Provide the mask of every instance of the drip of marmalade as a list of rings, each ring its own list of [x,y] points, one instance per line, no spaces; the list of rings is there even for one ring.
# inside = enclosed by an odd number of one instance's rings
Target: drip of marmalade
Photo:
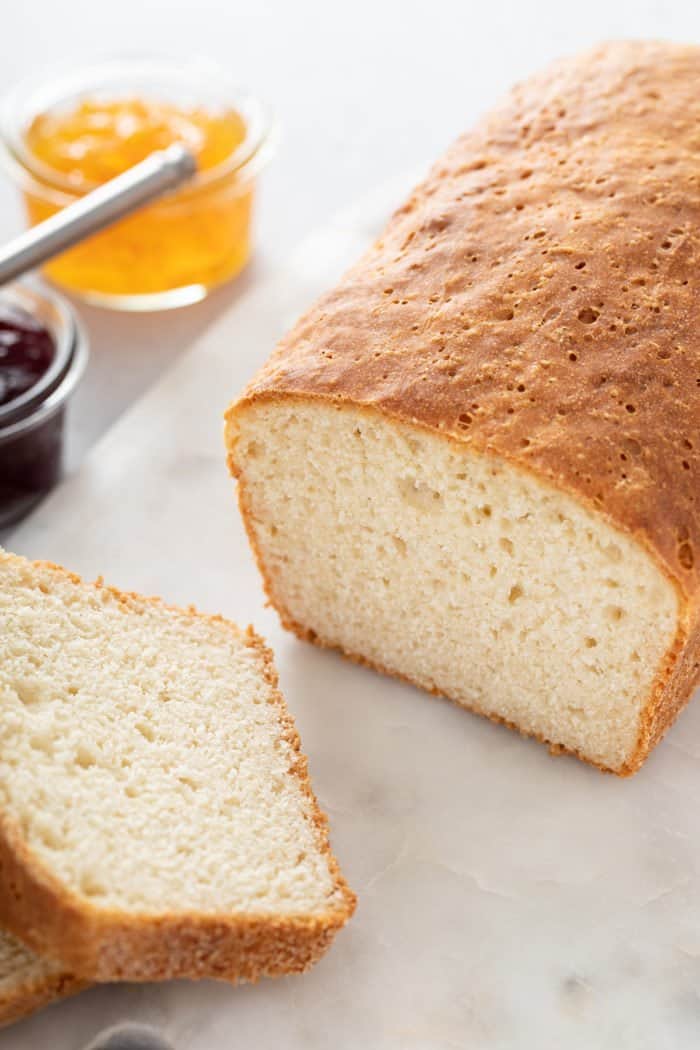
[[[46,273],[62,285],[98,298],[156,296],[177,290],[190,291],[188,302],[238,273],[249,257],[252,181],[224,168],[221,173],[146,207],[62,254],[45,266]],[[45,185],[58,178],[77,198],[144,159],[148,154],[177,142],[187,146],[196,156],[199,172],[207,173],[224,164],[246,138],[246,124],[236,110],[209,111],[201,107],[187,108],[164,102],[135,98],[106,99],[97,98],[80,101],[73,109],[36,115],[25,133],[25,145]],[[58,211],[61,205],[29,189],[25,194],[30,223],[36,224]]]

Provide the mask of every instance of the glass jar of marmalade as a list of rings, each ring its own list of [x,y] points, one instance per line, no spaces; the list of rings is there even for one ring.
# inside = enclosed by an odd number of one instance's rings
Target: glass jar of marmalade
[[[161,309],[197,301],[213,288],[235,276],[247,262],[251,249],[251,218],[256,178],[270,151],[273,128],[268,114],[257,100],[236,90],[226,73],[209,64],[135,60],[114,62],[15,86],[0,110],[0,137],[6,163],[22,191],[30,225],[36,224],[158,149],[179,141],[191,148],[198,161],[198,173],[189,185],[125,218],[46,264],[45,273],[57,283],[96,304],[125,309]]]

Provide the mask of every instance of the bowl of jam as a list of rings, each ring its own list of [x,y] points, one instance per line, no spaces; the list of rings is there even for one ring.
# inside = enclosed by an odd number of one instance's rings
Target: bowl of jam
[[[153,153],[177,142],[186,146],[197,159],[197,174],[186,186],[139,210],[51,260],[43,271],[55,282],[94,304],[122,309],[158,309],[184,305],[204,297],[209,290],[237,276],[251,254],[251,222],[258,174],[271,153],[275,125],[265,107],[254,97],[238,89],[226,71],[209,62],[127,59],[53,73],[21,82],[6,95],[0,107],[0,156],[20,189],[30,226],[42,221]]]
[[[65,415],[68,402],[84,372],[88,354],[86,337],[69,305],[61,298],[27,282],[0,289],[0,528],[7,527],[20,519],[47,493],[60,477],[63,457]]]

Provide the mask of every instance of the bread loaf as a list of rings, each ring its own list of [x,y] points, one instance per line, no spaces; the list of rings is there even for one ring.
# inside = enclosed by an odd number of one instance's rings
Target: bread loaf
[[[7,932],[0,931],[0,1026],[16,1021],[48,1004],[55,999],[78,991],[83,985],[67,973],[60,965],[41,960]]]
[[[499,108],[453,146],[390,221],[381,238],[355,267],[301,319],[227,415],[227,443],[245,522],[272,602],[284,624],[305,638],[327,645],[619,774],[634,773],[686,703],[696,680],[699,660],[700,466],[700,294],[699,49],[656,43],[614,43],[555,66],[515,89]]]
[[[60,568],[0,553],[0,921],[41,955],[59,961],[72,972],[91,980],[147,980],[178,976],[246,979],[302,971],[320,956],[352,911],[354,901],[329,850],[325,821],[312,792],[297,734],[280,694],[269,651],[251,631],[246,634],[228,622],[82,581]]]

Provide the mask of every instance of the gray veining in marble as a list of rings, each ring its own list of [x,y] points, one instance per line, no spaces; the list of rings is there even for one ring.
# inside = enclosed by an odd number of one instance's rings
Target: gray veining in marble
[[[319,797],[330,816],[334,846],[359,900],[358,914],[323,961],[309,975],[237,988],[213,983],[97,988],[0,1034],[0,1050],[79,1050],[100,1028],[129,1019],[159,1027],[179,1050],[464,1050],[689,1050],[700,1045],[700,835],[695,804],[700,801],[700,704],[689,708],[640,774],[626,782],[604,775],[449,705],[297,641],[282,631],[264,600],[238,516],[222,453],[220,414],[296,313],[365,244],[388,205],[384,197],[320,234],[284,269],[246,295],[105,438],[86,463],[13,538],[17,551],[63,562],[90,577],[103,572],[112,583],[253,622],[275,648],[284,693],[297,720]]]

